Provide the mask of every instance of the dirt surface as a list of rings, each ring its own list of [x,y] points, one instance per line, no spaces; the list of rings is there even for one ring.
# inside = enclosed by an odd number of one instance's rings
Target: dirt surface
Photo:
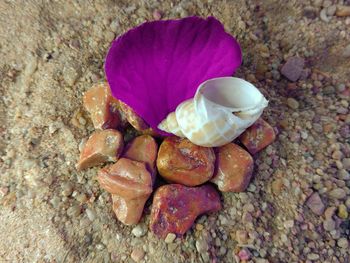
[[[18,1],[2,0],[0,4],[0,252],[0,262],[162,262],[235,262],[246,257],[252,262],[350,262],[349,248],[350,166],[349,90],[350,84],[350,17],[336,17],[335,4],[350,5],[349,1],[338,0],[246,1],[147,1]],[[215,214],[200,217],[182,240],[178,239],[168,244],[156,238],[147,228],[149,220],[149,202],[144,217],[135,232],[118,222],[112,212],[110,196],[99,188],[96,178],[97,168],[77,173],[75,167],[81,141],[93,131],[92,123],[82,108],[82,95],[94,83],[104,80],[103,63],[108,48],[115,37],[140,23],[158,18],[160,13],[163,19],[184,17],[189,15],[214,16],[220,20],[228,31],[238,38],[244,53],[244,62],[237,75],[254,83],[270,101],[269,107],[264,113],[264,118],[279,132],[277,141],[255,157],[254,178],[246,192],[238,194],[228,193],[222,195],[224,210]],[[281,67],[292,55],[306,59],[301,79],[292,83],[280,74]]]

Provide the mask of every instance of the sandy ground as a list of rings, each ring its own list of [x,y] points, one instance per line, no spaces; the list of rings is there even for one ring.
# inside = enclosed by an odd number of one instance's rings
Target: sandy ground
[[[141,262],[236,262],[235,254],[244,248],[250,255],[252,262],[349,262],[349,219],[347,211],[350,207],[349,87],[350,81],[350,17],[335,17],[330,6],[337,4],[350,5],[349,1],[242,1],[122,1],[13,1],[1,0],[0,6],[0,262],[133,262],[130,255],[139,252]],[[237,75],[253,82],[269,98],[270,104],[263,117],[280,132],[277,141],[255,157],[256,165],[253,182],[244,194],[223,194],[224,209],[220,213],[201,217],[183,239],[167,244],[148,232],[140,238],[131,234],[132,227],[126,227],[116,221],[112,211],[110,196],[100,189],[95,178],[97,168],[78,173],[74,167],[79,154],[78,145],[94,128],[81,106],[82,94],[94,83],[104,79],[103,65],[105,56],[112,39],[136,25],[154,19],[154,11],[159,11],[164,19],[197,15],[205,17],[212,15],[222,21],[226,29],[238,38],[244,53],[244,62]],[[293,84],[280,75],[280,68],[291,55],[305,58],[303,78]],[[305,203],[312,194],[320,198],[318,203],[326,212],[317,214]],[[149,219],[149,204],[140,226],[146,230]],[[328,14],[326,18],[319,16],[324,8]]]

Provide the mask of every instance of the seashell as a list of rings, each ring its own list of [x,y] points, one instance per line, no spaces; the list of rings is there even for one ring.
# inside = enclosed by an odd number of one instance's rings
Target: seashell
[[[187,100],[183,102],[176,108],[175,112],[170,113],[158,126],[159,129],[179,136],[188,138],[191,142],[197,145],[209,147],[216,147],[224,145],[234,140],[258,119],[261,115],[268,102],[259,90],[252,84],[242,79],[233,77],[223,77],[208,80],[200,84],[193,99]]]
[[[198,17],[188,17],[183,19],[154,21],[144,23],[120,36],[114,41],[107,55],[105,65],[105,73],[113,96],[128,106],[148,125],[156,132],[162,132],[157,129],[158,124],[172,112],[173,112],[180,103],[194,96],[197,88],[203,81],[213,78],[227,76],[232,76],[241,63],[242,59],[240,47],[235,38],[226,32],[222,24],[212,16],[205,19]],[[182,135],[179,129],[176,133],[172,126],[168,127],[178,135]]]

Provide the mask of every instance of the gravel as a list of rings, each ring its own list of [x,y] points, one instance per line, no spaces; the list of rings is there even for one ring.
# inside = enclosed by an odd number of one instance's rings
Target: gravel
[[[0,24],[0,112],[0,262],[180,262],[235,262],[248,256],[251,262],[348,262],[350,193],[349,100],[350,37],[349,32],[350,18],[347,14],[349,1],[285,1],[282,7],[279,1],[229,1],[221,2],[193,0],[173,1],[99,1],[0,1],[0,10],[4,10]],[[237,37],[243,52],[243,63],[234,75],[249,80],[268,98],[269,104],[262,117],[273,126],[278,136],[274,143],[254,157],[254,173],[252,182],[245,193],[225,193],[221,195],[223,207],[219,213],[199,217],[182,239],[171,236],[163,243],[148,230],[151,199],[147,202],[142,220],[137,226],[124,226],[117,221],[111,207],[111,199],[98,185],[96,177],[99,167],[80,172],[76,171],[75,164],[85,140],[93,130],[91,120],[82,107],[82,94],[94,84],[104,80],[104,58],[113,38],[144,21],[182,17],[186,15],[216,16],[224,25],[226,30]]]

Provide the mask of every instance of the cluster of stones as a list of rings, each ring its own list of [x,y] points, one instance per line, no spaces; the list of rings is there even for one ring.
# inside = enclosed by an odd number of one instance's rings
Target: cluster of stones
[[[101,187],[111,194],[114,211],[118,220],[127,225],[137,224],[141,219],[145,204],[154,190],[157,173],[168,183],[161,186],[154,193],[150,219],[150,230],[160,238],[166,238],[169,234],[181,236],[191,227],[197,217],[204,213],[216,212],[221,209],[220,195],[213,184],[222,192],[242,192],[247,188],[253,173],[254,161],[251,155],[258,152],[274,141],[275,137],[274,129],[264,120],[260,119],[240,136],[239,140],[246,149],[234,143],[215,148],[211,148],[198,146],[185,139],[174,136],[162,138],[158,135],[128,106],[114,98],[107,83],[102,83],[94,86],[85,93],[83,102],[85,108],[89,113],[96,131],[91,135],[82,149],[80,157],[76,167],[80,170],[109,163],[99,171],[97,178]],[[125,146],[121,131],[128,123],[142,134],[136,137]],[[162,141],[159,148],[155,137]]]

